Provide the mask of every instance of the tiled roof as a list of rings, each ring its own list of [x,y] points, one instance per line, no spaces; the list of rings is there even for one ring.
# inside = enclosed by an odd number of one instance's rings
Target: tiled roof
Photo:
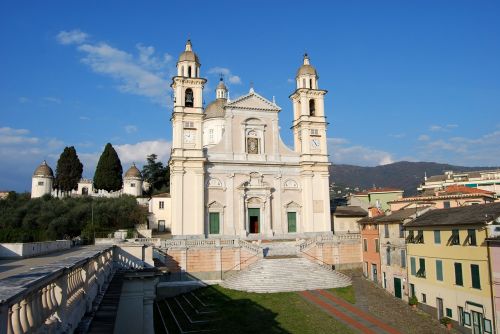
[[[362,208],[358,206],[337,206],[334,210],[333,212],[334,216],[345,217],[363,217],[368,216],[368,212]]]
[[[413,221],[406,224],[406,227],[435,226],[464,225],[471,225],[484,224],[500,217],[500,203],[492,203],[488,204],[482,204],[446,209],[432,210],[424,214]]]
[[[162,193],[159,193],[151,196],[154,197],[165,197],[170,198],[170,196],[171,198],[170,193],[166,192]]]
[[[355,193],[355,195],[366,195],[370,193],[374,193],[391,192],[403,192],[403,190],[396,188],[386,187],[382,187],[384,188],[372,188],[362,192]]]
[[[449,194],[453,193],[468,194],[482,194],[493,195],[496,193],[477,188],[473,188],[465,186],[459,185],[453,185],[445,188],[444,193]]]

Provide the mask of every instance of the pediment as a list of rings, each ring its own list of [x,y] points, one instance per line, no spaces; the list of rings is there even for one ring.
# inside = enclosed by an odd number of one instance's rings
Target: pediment
[[[227,104],[226,107],[229,108],[259,110],[280,111],[281,109],[274,103],[270,101],[258,94],[253,91]]]

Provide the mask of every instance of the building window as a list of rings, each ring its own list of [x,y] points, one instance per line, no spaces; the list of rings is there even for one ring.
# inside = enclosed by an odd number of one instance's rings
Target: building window
[[[443,281],[443,271],[442,260],[436,260],[436,279],[439,281]]]
[[[426,303],[426,294],[422,293],[421,296],[421,301],[422,303]]]
[[[453,229],[452,232],[452,234],[450,238],[449,243],[451,245],[458,245],[460,244],[460,240],[459,231],[458,229]]]
[[[210,212],[209,215],[209,234],[219,234],[220,232],[220,216],[219,212]]]
[[[458,286],[463,286],[462,266],[462,264],[460,263],[454,263],[455,275],[455,284]]]
[[[423,258],[419,258],[419,270],[417,272],[416,276],[418,277],[425,278],[426,276],[425,259]]]
[[[258,154],[259,152],[259,139],[257,138],[247,138],[247,153],[252,154]]]
[[[384,236],[385,238],[389,238],[389,228],[388,224],[385,224],[384,227]]]
[[[379,239],[375,239],[375,252],[378,253],[379,253],[380,249],[379,251]]]
[[[194,103],[194,99],[193,92],[191,88],[187,88],[185,92],[185,107],[193,107]],[[189,76],[191,76],[190,69],[191,69],[189,66]]]
[[[383,272],[383,287],[386,288],[387,288],[387,285],[386,272]]]
[[[209,142],[212,143],[213,143],[214,139],[214,131],[213,129],[209,129]]]
[[[479,266],[480,265],[472,264],[471,265],[471,273],[472,283],[472,287],[476,289],[481,289],[480,279]]]
[[[410,297],[414,297],[416,295],[415,292],[415,286],[412,282],[410,285]]]
[[[413,257],[411,257],[410,260],[410,265],[411,275],[416,276],[416,259]]]
[[[409,243],[414,243],[414,230],[409,230],[408,233],[408,237],[407,235],[406,242]]]
[[[444,201],[443,203],[443,207],[446,209],[451,207],[450,202],[451,201]]]
[[[400,252],[401,260],[401,266],[402,268],[406,268],[406,254],[405,250],[401,250]]]
[[[391,252],[390,247],[387,247],[386,250],[386,265],[390,266],[391,264]]]
[[[446,315],[448,318],[452,318],[452,310],[450,308],[446,308]]]
[[[441,239],[440,230],[434,230],[434,243],[437,244],[441,244]]]
[[[194,125],[195,124],[191,121],[185,121],[184,124],[184,128],[187,129],[191,129],[195,128]]]
[[[367,239],[363,239],[363,248],[364,252],[365,252],[369,251],[367,249]]]
[[[318,136],[319,134],[319,130],[317,129],[311,129],[310,131],[310,135],[313,136]]]
[[[476,230],[474,229],[468,229],[467,232],[468,232],[467,236],[466,243],[471,246],[475,246],[477,245],[476,234]]]
[[[38,184],[38,186],[43,186],[44,184],[44,182],[43,181],[39,181]]]
[[[464,326],[464,312],[463,307],[458,306],[458,315],[459,319],[458,320],[460,321],[458,321],[461,326]]]
[[[310,116],[315,116],[315,103],[314,99],[310,99],[309,102],[309,106]]]
[[[130,186],[131,187],[135,187],[135,183],[131,183]]]
[[[404,226],[403,224],[399,224],[399,236],[400,238],[404,238]]]
[[[423,244],[424,242],[424,235],[422,230],[421,230],[417,232],[417,236],[415,238],[415,243],[418,243]]]
[[[164,209],[164,201],[159,201],[159,209]]]

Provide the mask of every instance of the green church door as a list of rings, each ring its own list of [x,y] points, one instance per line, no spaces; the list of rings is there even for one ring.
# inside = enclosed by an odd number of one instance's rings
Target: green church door
[[[296,212],[287,212],[288,228],[288,232],[290,233],[294,233],[297,231],[296,224]]]
[[[212,212],[210,213],[209,214],[209,234],[219,234],[220,228],[220,219],[219,214],[217,211],[216,213]]]
[[[258,208],[250,208],[248,209],[249,229],[249,233],[259,233],[260,229],[260,209]]]

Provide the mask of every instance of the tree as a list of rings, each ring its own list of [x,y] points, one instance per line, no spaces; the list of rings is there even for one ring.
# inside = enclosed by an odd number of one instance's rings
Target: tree
[[[163,166],[162,162],[157,160],[157,154],[152,154],[147,157],[147,164],[144,165],[142,172],[143,177],[145,181],[149,183],[150,187],[149,192],[150,195],[156,192],[165,191],[169,191],[169,182],[170,174],[168,166]]]
[[[94,177],[94,186],[98,189],[102,189],[108,191],[117,191],[121,189],[123,184],[122,176],[123,172],[121,162],[115,150],[111,144],[107,143],[103,152],[101,155],[97,165]]]
[[[71,147],[65,147],[57,163],[56,171],[56,175],[54,184],[54,188],[55,188],[63,192],[68,192],[72,190],[77,189],[78,183],[82,176],[83,169],[83,165],[80,161],[75,149],[72,145]]]

